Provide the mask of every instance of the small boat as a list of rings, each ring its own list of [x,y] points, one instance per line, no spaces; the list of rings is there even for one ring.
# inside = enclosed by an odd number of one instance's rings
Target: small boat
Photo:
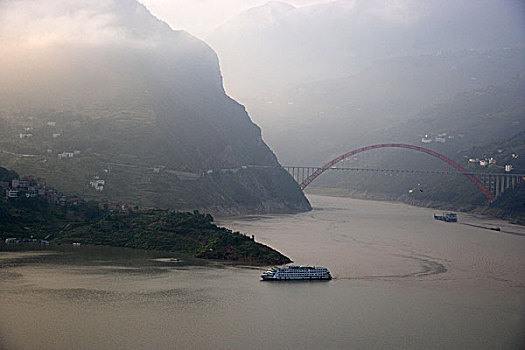
[[[171,257],[170,262],[179,262],[182,260],[178,258],[172,258]]]
[[[455,213],[444,213],[441,215],[434,214],[434,219],[437,220],[448,222],[457,222],[458,220],[457,214]]]

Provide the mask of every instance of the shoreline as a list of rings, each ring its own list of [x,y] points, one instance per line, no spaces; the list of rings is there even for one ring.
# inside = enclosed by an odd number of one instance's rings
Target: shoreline
[[[0,240],[0,253],[31,253],[21,258],[30,258],[42,255],[79,252],[84,253],[88,250],[102,252],[105,250],[109,251],[114,249],[118,249],[122,252],[129,252],[139,254],[151,255],[151,260],[166,264],[173,267],[177,266],[181,267],[188,266],[212,266],[216,265],[259,270],[276,264],[263,264],[257,263],[251,264],[247,261],[241,261],[206,258],[200,258],[186,252],[180,251],[169,251],[118,246],[89,244],[84,244],[79,247],[76,247],[69,243],[56,244],[54,241],[47,245],[36,243],[23,242],[19,243],[6,243]],[[171,259],[177,259],[177,261],[171,261]]]
[[[388,196],[377,194],[371,194],[364,192],[359,192],[355,191],[349,192],[332,188],[328,188],[324,189],[320,188],[315,188],[313,189],[309,189],[305,194],[308,198],[308,195],[315,195],[340,198],[345,198],[383,202],[395,204],[403,204],[418,208],[425,208],[443,211],[455,211],[460,212],[474,216],[480,219],[493,219],[502,220],[511,224],[525,227],[525,218],[517,217],[512,217],[504,214],[502,215],[497,215],[490,212],[488,206],[475,206],[467,205],[463,206],[453,205],[435,201],[428,201],[424,202],[412,200],[408,201],[404,200],[401,198],[397,200]]]

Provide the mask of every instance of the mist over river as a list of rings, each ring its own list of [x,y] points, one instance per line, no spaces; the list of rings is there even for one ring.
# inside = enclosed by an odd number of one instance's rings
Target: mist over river
[[[176,254],[101,247],[30,247],[0,245],[0,350],[43,349],[414,349],[521,349],[525,343],[525,227],[460,213],[458,224],[433,220],[433,209],[417,208],[402,204],[309,195],[314,211],[308,213],[218,220],[220,225],[255,236],[256,240],[277,249],[297,263],[329,267],[335,279],[328,282],[261,282],[259,276],[263,269],[231,266],[198,260]],[[182,258],[181,262],[170,262],[171,257]],[[500,227],[502,231],[492,231],[488,227]]]

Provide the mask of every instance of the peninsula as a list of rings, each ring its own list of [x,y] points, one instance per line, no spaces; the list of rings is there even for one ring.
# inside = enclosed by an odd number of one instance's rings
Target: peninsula
[[[187,253],[199,258],[214,259],[253,265],[276,265],[288,263],[290,259],[269,247],[257,242],[252,237],[215,225],[211,214],[203,214],[196,210],[192,212],[178,212],[170,210],[147,209],[107,203],[87,202],[80,200],[73,200],[51,188],[33,188],[39,184],[43,186],[42,179],[34,183],[26,178],[20,178],[17,173],[0,168],[0,185],[6,195],[0,198],[0,239],[12,241],[35,240],[56,243],[75,243]],[[19,186],[15,189],[11,188],[13,183]]]

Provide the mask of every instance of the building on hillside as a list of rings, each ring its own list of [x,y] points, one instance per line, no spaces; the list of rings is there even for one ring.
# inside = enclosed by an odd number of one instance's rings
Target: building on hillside
[[[58,158],[61,159],[73,158],[75,154],[73,153],[75,152],[62,152],[64,153],[58,154]]]
[[[90,180],[90,185],[97,191],[103,191],[105,183],[105,180],[101,179],[95,179],[91,181]]]
[[[6,191],[6,198],[18,198],[18,190],[8,189]]]
[[[431,138],[427,135],[425,135],[421,140],[422,143],[430,143],[432,142],[432,138]]]
[[[15,189],[19,187],[19,179],[12,179],[11,182],[11,188]]]
[[[27,190],[29,188],[30,184],[30,179],[28,178],[20,178],[19,181],[18,188]]]
[[[36,198],[38,196],[38,192],[34,190],[28,190],[25,194],[26,198]]]

